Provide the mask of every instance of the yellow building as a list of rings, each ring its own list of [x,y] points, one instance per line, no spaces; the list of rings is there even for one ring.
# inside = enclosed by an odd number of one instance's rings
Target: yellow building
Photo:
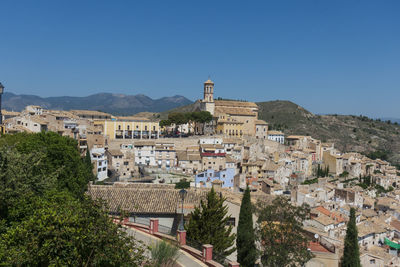
[[[218,120],[216,128],[216,133],[219,134],[223,134],[234,137],[242,137],[243,133],[243,122],[234,121],[230,121],[221,119],[222,120]]]
[[[218,123],[221,119],[223,123],[236,123],[235,132],[241,128],[243,135],[247,135],[254,136],[256,132],[256,122],[258,119],[258,107],[255,103],[251,102],[234,101],[222,100],[215,100],[215,108],[214,117],[218,118]],[[239,122],[242,126],[237,126]]]
[[[159,122],[151,121],[147,119],[143,118],[133,117],[116,117],[110,120],[96,120],[93,125],[102,127],[104,135],[109,137],[110,140],[117,139],[155,139],[159,138],[160,127],[159,126]]]

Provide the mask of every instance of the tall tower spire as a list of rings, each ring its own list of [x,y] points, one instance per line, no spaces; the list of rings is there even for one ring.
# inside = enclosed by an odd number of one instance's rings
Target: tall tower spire
[[[212,103],[214,102],[214,98],[213,94],[214,90],[214,82],[213,82],[209,79],[205,82],[204,83],[204,95],[203,102],[207,102]]]

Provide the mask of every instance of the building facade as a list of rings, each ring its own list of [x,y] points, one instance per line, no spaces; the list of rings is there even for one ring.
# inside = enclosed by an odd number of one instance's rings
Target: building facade
[[[104,135],[109,137],[110,140],[117,139],[155,139],[159,138],[160,127],[158,122],[154,122],[144,119],[140,119],[133,117],[119,117],[112,120],[99,120],[95,121],[95,125],[102,127]]]

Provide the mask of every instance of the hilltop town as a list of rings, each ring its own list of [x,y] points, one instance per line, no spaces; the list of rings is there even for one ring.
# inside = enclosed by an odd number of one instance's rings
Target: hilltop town
[[[169,120],[136,116],[114,116],[105,112],[86,110],[73,110],[65,111],[45,109],[39,106],[28,106],[21,112],[2,111],[3,132],[10,134],[21,132],[35,133],[50,131],[75,139],[82,156],[90,155],[96,181],[90,185],[88,192],[92,197],[105,199],[115,214],[120,206],[132,214],[132,220],[136,223],[149,223],[151,218],[158,218],[164,226],[177,231],[180,215],[187,217],[211,187],[226,197],[232,224],[236,232],[240,203],[244,189],[249,185],[254,203],[259,199],[271,200],[278,196],[284,196],[297,206],[307,203],[311,208],[310,218],[304,222],[303,229],[315,239],[309,249],[316,255],[308,264],[320,263],[324,266],[337,266],[343,251],[346,226],[352,207],[356,208],[356,218],[362,266],[400,266],[397,252],[400,235],[400,172],[387,161],[378,158],[372,159],[355,151],[341,151],[333,144],[316,139],[312,132],[308,135],[292,134],[270,129],[269,122],[259,119],[259,106],[254,102],[214,99],[214,82],[208,79],[203,85],[203,97],[194,103],[192,111],[179,114],[190,118],[181,123],[173,119],[178,113],[171,113]],[[189,194],[185,202],[185,209],[180,212],[176,186],[187,188]],[[210,119],[193,119],[196,115],[209,113]],[[231,254],[233,261],[237,255]]]

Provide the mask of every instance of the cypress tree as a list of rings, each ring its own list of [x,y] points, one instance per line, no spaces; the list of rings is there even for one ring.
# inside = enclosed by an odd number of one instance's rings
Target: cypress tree
[[[358,240],[358,233],[356,223],[355,213],[355,209],[351,207],[350,214],[350,219],[347,225],[346,238],[345,236],[344,247],[344,251],[343,256],[341,262],[341,266],[344,267],[361,267],[360,260]]]
[[[90,180],[95,180],[96,178],[93,173],[93,165],[92,165],[90,153],[89,148],[87,148],[86,153],[86,155],[84,159],[84,162],[87,168],[87,173],[89,181]]]
[[[200,206],[195,207],[195,209],[191,214],[189,222],[185,227],[187,234],[189,244],[193,241],[203,244],[212,244],[216,257],[217,255],[225,257],[237,250],[233,247],[236,235],[232,233],[233,227],[231,226],[227,227],[227,223],[230,217],[228,214],[228,209],[227,205],[224,205],[225,198],[217,195],[213,188],[207,195],[207,201],[201,201]]]
[[[240,210],[238,226],[236,243],[237,247],[237,259],[241,266],[246,267],[254,266],[257,259],[257,251],[255,245],[255,232],[253,226],[252,210],[252,206],[250,196],[250,190],[248,186],[247,186],[242,199]]]

